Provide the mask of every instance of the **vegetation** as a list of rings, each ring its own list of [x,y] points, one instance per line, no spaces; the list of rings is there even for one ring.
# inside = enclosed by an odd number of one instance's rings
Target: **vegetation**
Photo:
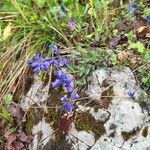
[[[150,91],[150,22],[150,10],[148,0],[140,0],[128,2],[125,0],[6,0],[0,2],[0,86],[0,118],[1,122],[0,129],[0,145],[5,146],[5,149],[9,149],[7,144],[10,137],[8,135],[7,130],[21,142],[20,134],[14,135],[18,129],[22,127],[22,119],[24,119],[17,104],[20,104],[20,99],[29,89],[33,79],[34,73],[38,74],[39,79],[47,83],[47,76],[52,79],[52,83],[56,82],[54,78],[59,79],[59,84],[53,87],[61,86],[57,89],[62,89],[62,85],[68,90],[59,92],[63,95],[58,96],[57,101],[54,105],[59,104],[59,107],[62,107],[59,101],[63,96],[67,95],[67,103],[64,99],[62,104],[64,109],[68,111],[72,110],[76,106],[72,105],[75,102],[72,100],[80,98],[76,95],[73,96],[69,93],[68,81],[71,77],[66,75],[70,73],[75,81],[75,84],[72,90],[78,91],[78,88],[85,86],[87,83],[87,76],[94,70],[99,67],[117,67],[122,68],[126,66],[130,67],[137,79],[139,84],[148,94]],[[39,67],[44,61],[40,59],[46,59],[47,66],[37,71],[32,61],[28,66],[30,60],[36,60],[33,57],[38,53],[39,55],[37,61],[39,63]],[[65,57],[69,63],[65,64],[66,72],[61,74],[61,77],[55,77],[54,73],[63,69],[61,65],[63,56]],[[64,110],[58,114],[50,110],[47,119],[51,118],[56,119],[63,114]],[[78,126],[79,129],[86,128],[93,130],[94,127]],[[81,117],[77,113],[77,119],[80,124]],[[25,124],[33,124],[27,115],[28,122]],[[55,54],[57,48],[59,51],[59,55]],[[69,87],[73,84],[69,81]],[[13,111],[19,111],[18,115]],[[62,79],[62,75],[66,77]],[[53,98],[53,94],[49,96]],[[16,107],[12,109],[12,105]],[[32,111],[28,114],[32,115]],[[24,113],[25,117],[28,113]],[[55,124],[57,121],[53,119]],[[56,130],[56,124],[54,125]],[[54,116],[50,114],[55,114]]]

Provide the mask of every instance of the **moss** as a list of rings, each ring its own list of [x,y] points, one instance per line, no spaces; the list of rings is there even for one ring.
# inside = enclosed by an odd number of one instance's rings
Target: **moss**
[[[103,100],[110,102],[111,102],[112,98],[113,100],[114,95],[115,95],[113,90],[113,86],[109,86],[109,84],[106,88],[106,90],[102,92],[102,96],[101,94]]]
[[[27,135],[31,135],[32,133],[32,129],[34,125],[38,124],[38,123],[43,117],[44,110],[43,112],[43,110],[38,108],[38,109],[35,108],[33,109],[34,108],[30,109],[29,110],[26,116],[26,120],[24,124],[24,128]]]
[[[147,137],[148,133],[148,126],[147,126],[143,129],[142,133],[143,137]]]
[[[90,131],[94,133],[95,135],[96,140],[100,137],[105,133],[104,122],[95,120],[93,116],[87,111],[88,112],[84,112],[77,114],[77,115],[75,119],[75,124],[78,131],[80,131],[84,130],[88,132],[90,132]]]
[[[58,122],[62,116],[63,114],[63,110],[60,108],[63,104],[60,99],[61,99],[62,96],[66,94],[60,86],[59,88],[53,89],[54,90],[50,89],[50,92],[51,90],[50,95],[47,102],[48,102],[48,114],[46,114],[46,121],[52,124],[52,127],[54,130],[58,128],[57,127]],[[51,107],[53,108],[50,108]]]
[[[130,133],[126,132],[121,132],[122,138],[123,136],[124,141],[126,141],[131,138],[131,137],[136,135],[139,130],[138,128],[138,130],[134,130]]]

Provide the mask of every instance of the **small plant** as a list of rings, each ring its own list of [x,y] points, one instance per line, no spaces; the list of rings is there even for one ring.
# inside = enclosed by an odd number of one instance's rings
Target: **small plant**
[[[74,102],[71,100],[78,99],[79,97],[79,95],[77,93],[73,92],[73,80],[68,74],[61,70],[64,67],[68,65],[68,60],[65,58],[64,57],[59,59],[58,61],[58,57],[60,54],[59,50],[57,46],[53,44],[52,44],[48,46],[49,50],[52,51],[52,55],[58,56],[55,58],[43,58],[38,55],[40,54],[35,54],[33,60],[28,61],[29,68],[30,67],[32,67],[35,74],[37,75],[42,71],[48,71],[50,66],[51,65],[55,65],[56,69],[58,70],[55,76],[55,81],[51,84],[53,88],[60,87],[58,86],[63,86],[65,88],[66,92],[68,92],[70,96],[70,100],[68,99],[66,95],[65,96],[61,98],[61,102],[62,101],[64,105],[63,104],[63,109],[66,111],[72,111],[74,107]]]

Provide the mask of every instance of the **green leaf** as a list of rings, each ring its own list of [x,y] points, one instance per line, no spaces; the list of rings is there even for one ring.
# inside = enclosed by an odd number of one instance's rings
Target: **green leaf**
[[[46,0],[35,0],[35,1],[39,8],[40,7],[41,8],[45,6],[46,2]]]
[[[4,100],[7,105],[10,105],[12,102],[13,96],[10,94],[8,94],[4,96]]]
[[[144,55],[144,59],[150,59],[150,53],[148,52],[147,51]]]
[[[117,64],[118,63],[117,56],[116,54],[112,54],[110,59],[111,59],[113,65]]]
[[[0,116],[1,117],[9,121],[11,121],[11,117],[9,112],[8,111],[5,107],[1,106],[1,110],[0,111],[1,111]]]
[[[138,43],[130,43],[129,48],[132,49],[137,49],[139,51],[137,52],[143,53],[145,50],[144,44],[140,42],[136,42]]]

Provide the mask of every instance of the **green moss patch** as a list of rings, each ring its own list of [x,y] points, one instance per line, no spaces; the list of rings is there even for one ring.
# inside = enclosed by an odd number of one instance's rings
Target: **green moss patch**
[[[86,130],[84,131],[90,132],[90,131],[94,133],[95,134],[95,138],[96,140],[100,137],[105,133],[104,122],[95,120],[93,116],[87,111],[88,112],[84,112],[77,114],[77,115],[75,119],[75,124],[78,131]]]
[[[24,128],[27,135],[32,135],[32,129],[34,125],[38,124],[38,123],[43,117],[43,113],[44,113],[43,109],[37,108],[39,109],[35,108],[32,108],[31,110],[30,108],[26,116],[26,120],[24,124]]]

